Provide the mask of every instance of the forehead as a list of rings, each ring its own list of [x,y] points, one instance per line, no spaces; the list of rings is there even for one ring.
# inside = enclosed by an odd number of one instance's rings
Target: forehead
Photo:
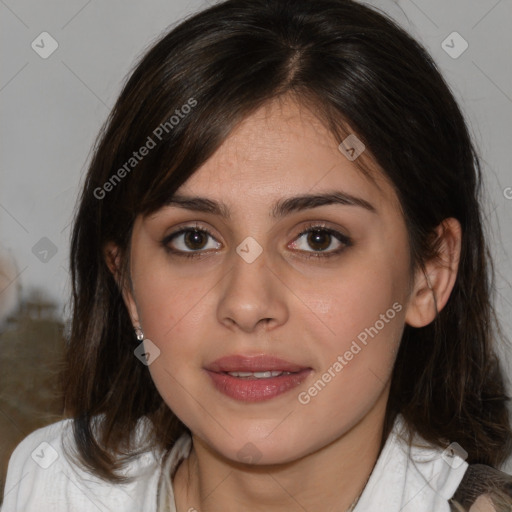
[[[312,111],[291,98],[285,96],[267,103],[246,118],[234,129],[215,153],[179,188],[178,193],[205,197],[220,198],[225,202],[234,204],[247,201],[250,196],[263,201],[274,202],[281,197],[322,191],[339,189],[349,194],[365,197],[377,206],[389,202],[396,206],[397,199],[392,188],[376,166],[372,164],[372,179],[368,178],[353,161],[349,160],[338,148],[338,142],[322,121]],[[365,163],[371,161],[363,153],[359,158],[365,158]]]

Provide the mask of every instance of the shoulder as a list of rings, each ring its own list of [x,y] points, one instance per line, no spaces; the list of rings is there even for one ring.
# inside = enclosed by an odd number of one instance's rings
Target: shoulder
[[[45,489],[51,482],[53,490],[59,488],[59,481],[64,473],[66,464],[62,451],[62,441],[64,433],[71,425],[71,420],[63,420],[36,430],[23,439],[18,445],[10,457],[4,491],[3,512],[9,512],[23,509],[25,507],[30,510],[31,495],[36,497],[40,489]],[[35,492],[30,492],[31,487]],[[53,500],[50,495],[49,500]]]
[[[355,510],[374,510],[377,503],[387,503],[387,510],[406,512],[449,512],[448,500],[459,486],[468,465],[462,458],[455,454],[452,460],[446,460],[442,449],[427,442],[410,429],[400,414],[395,420],[393,427],[387,438]]]
[[[73,420],[65,419],[32,432],[16,447],[10,458],[5,485],[2,512],[33,512],[42,510],[83,512],[97,509],[102,511],[116,509],[128,512],[143,510],[150,512],[155,510],[157,486],[161,466],[159,453],[149,451],[141,455],[131,462],[125,471],[125,475],[135,477],[131,483],[115,484],[104,480],[80,467],[70,456],[76,446],[72,432]]]
[[[39,457],[34,456],[41,466],[48,464],[55,454],[52,453],[51,444],[55,445],[59,445],[64,431],[71,425],[71,419],[66,419],[36,430],[31,433],[18,444],[11,456],[10,463],[19,462],[21,458],[28,455],[30,457],[35,448],[42,444],[42,452],[38,453]],[[51,450],[45,451],[46,444]]]
[[[423,489],[432,488],[445,505],[447,501],[452,512],[512,512],[512,476],[493,467],[481,464],[469,464],[465,461],[467,454],[456,442],[444,449],[423,440],[418,434],[414,434],[412,443],[403,438],[403,423],[399,418],[396,425],[400,427],[398,435],[403,446],[407,446],[409,453],[409,458],[413,464],[415,480],[417,475],[421,474],[422,478],[417,480],[421,486],[421,479],[427,484]],[[433,508],[440,511],[441,503]]]

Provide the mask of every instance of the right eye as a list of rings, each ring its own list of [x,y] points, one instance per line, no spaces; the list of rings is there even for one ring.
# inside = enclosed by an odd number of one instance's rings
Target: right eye
[[[220,249],[220,243],[218,242],[212,246],[208,247],[208,238],[211,238],[216,241],[212,234],[206,229],[189,226],[179,230],[166,236],[161,243],[167,251],[178,256],[189,257],[196,257],[201,255],[204,250]]]

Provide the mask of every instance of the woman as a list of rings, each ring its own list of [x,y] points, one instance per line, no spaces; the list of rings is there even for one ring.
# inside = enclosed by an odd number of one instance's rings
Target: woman
[[[323,510],[388,511],[511,510],[511,478],[498,470],[511,451],[511,433],[503,376],[494,351],[497,328],[491,302],[492,272],[481,221],[479,163],[458,105],[426,51],[392,21],[369,7],[347,0],[229,0],[206,9],[177,26],[148,51],[130,77],[101,133],[80,199],[72,237],[73,320],[63,381],[68,419],[29,435],[12,454],[9,469],[4,511],[117,509],[138,511]]]

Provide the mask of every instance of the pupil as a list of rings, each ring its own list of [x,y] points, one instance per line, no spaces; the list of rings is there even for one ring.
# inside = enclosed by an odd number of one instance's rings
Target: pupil
[[[316,248],[319,250],[324,250],[328,248],[330,244],[330,234],[325,231],[320,230],[316,230],[309,233],[308,242],[311,245],[317,245],[321,246]]]

